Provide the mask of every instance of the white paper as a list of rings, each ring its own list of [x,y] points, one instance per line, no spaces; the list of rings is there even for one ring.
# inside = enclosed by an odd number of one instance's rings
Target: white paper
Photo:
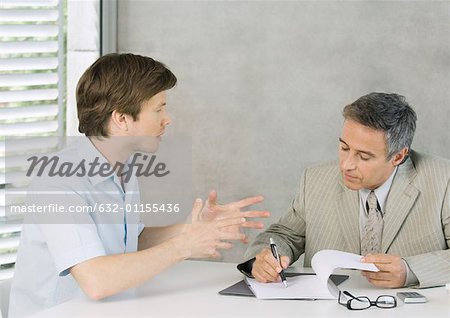
[[[355,269],[377,272],[378,268],[372,263],[362,263],[361,260],[362,256],[357,254],[350,253],[334,250],[321,250],[314,255],[311,261],[312,268],[322,282],[322,283],[326,284],[330,275],[331,275],[334,270],[338,268]]]
[[[316,275],[303,275],[287,278],[287,289],[281,282],[265,283],[258,282],[254,279],[246,278],[247,283],[257,298],[262,299],[336,299],[338,294],[331,292],[328,286],[330,284],[328,280],[333,271],[337,268],[355,269],[371,271],[379,271],[375,265],[370,263],[361,263],[362,256],[355,254],[333,250],[323,250],[316,253],[311,260],[312,267]]]
[[[262,283],[258,282],[254,279],[246,278],[247,284],[258,299],[336,299],[336,297],[329,292],[326,283],[324,286],[316,275],[299,275],[301,276],[289,277],[288,280],[288,287],[285,287],[281,282],[267,283]]]

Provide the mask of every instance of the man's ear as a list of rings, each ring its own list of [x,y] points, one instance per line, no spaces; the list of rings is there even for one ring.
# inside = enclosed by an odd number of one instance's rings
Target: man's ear
[[[111,115],[111,123],[117,130],[124,131],[128,131],[128,126],[130,118],[130,116],[126,114],[118,112],[119,111],[114,110]]]
[[[397,166],[401,164],[407,158],[409,151],[410,150],[406,147],[403,148],[403,149],[393,156],[392,160],[392,164],[395,166]]]

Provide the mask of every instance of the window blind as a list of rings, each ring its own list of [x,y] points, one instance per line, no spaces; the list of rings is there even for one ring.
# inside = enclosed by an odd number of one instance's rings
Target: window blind
[[[7,200],[7,189],[21,190],[26,189],[27,183],[20,177],[26,168],[27,158],[34,153],[56,150],[58,146],[57,137],[64,135],[64,83],[65,37],[64,0],[0,0],[0,7],[0,201],[0,279],[10,278],[13,274],[22,222],[21,218],[13,218],[7,215],[8,204],[23,204],[24,197],[14,196],[15,203]],[[19,135],[21,140],[14,141]]]

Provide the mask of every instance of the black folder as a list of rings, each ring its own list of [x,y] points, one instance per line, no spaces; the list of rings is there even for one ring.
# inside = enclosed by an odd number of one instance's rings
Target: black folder
[[[219,294],[224,295],[243,296],[247,296],[254,297],[253,293],[247,285],[244,279],[238,282],[220,291],[219,290]],[[339,275],[333,274],[329,277],[336,286],[337,286],[349,278],[349,275]],[[313,273],[293,273],[285,272],[286,277],[293,277],[301,275],[316,275]]]

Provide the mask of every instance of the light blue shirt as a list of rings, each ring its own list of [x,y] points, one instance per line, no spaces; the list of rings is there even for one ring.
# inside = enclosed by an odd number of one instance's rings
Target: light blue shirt
[[[113,174],[108,176],[52,177],[48,176],[35,177],[27,193],[27,204],[43,205],[57,204],[67,209],[91,209],[89,213],[67,213],[42,215],[38,213],[29,213],[25,217],[11,290],[9,313],[12,318],[25,316],[82,295],[82,291],[75,280],[70,274],[70,267],[95,257],[138,251],[138,237],[144,226],[139,221],[139,213],[129,213],[140,200],[137,178],[133,176],[122,187],[120,178]],[[97,157],[99,164],[108,162],[86,137],[80,137],[75,144],[64,149],[57,154],[61,163],[66,162],[80,163],[84,158],[86,163],[91,162]]]

